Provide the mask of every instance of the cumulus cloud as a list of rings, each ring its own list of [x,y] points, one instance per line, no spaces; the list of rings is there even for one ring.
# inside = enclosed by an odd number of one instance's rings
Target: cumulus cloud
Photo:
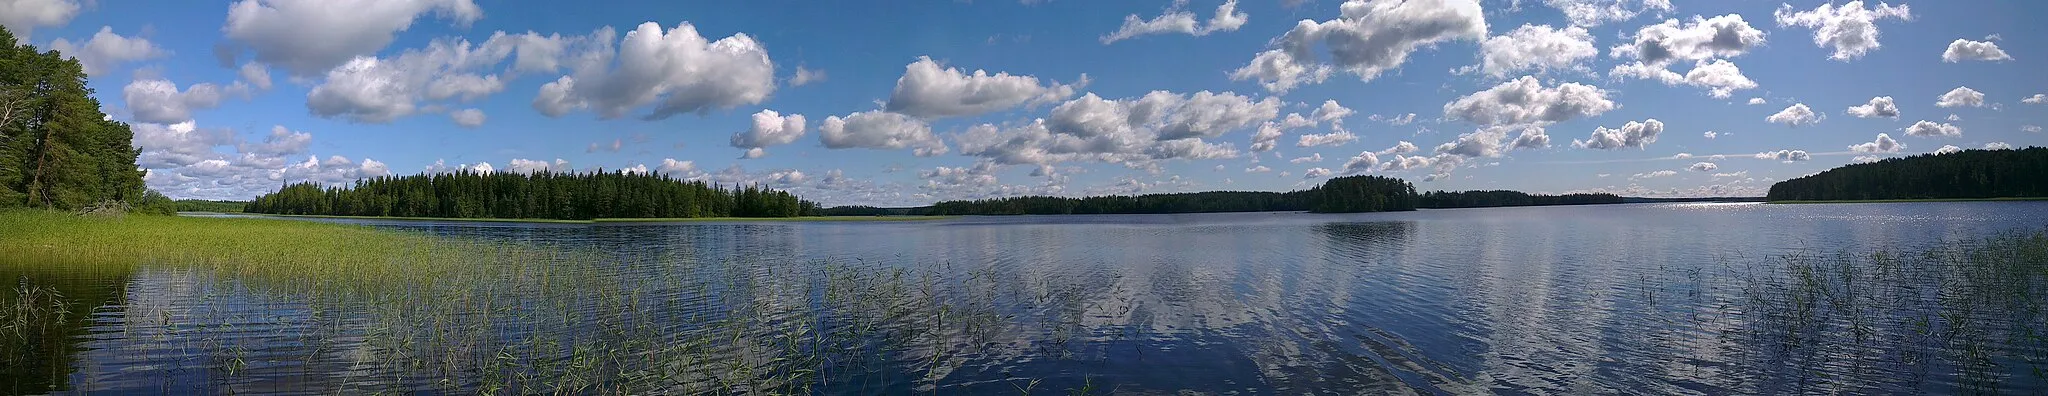
[[[1760,97],[1753,97],[1747,101],[1747,105],[1760,105],[1768,103],[1766,100]]]
[[[1965,39],[1957,39],[1949,44],[1942,56],[1943,62],[1954,63],[1965,61],[2000,61],[2013,60],[2008,54],[1998,47],[1996,43],[1991,41],[1973,41]]]
[[[1586,141],[1574,140],[1572,145],[1578,148],[1608,150],[1626,148],[1633,148],[1642,149],[1656,141],[1658,136],[1665,128],[1665,123],[1653,118],[1640,122],[1632,121],[1628,122],[1618,129],[1609,129],[1605,127],[1598,127]]]
[[[2008,150],[2013,148],[2011,145],[2003,142],[1992,142],[1984,145],[1982,149],[1989,150]]]
[[[1376,114],[1369,117],[1369,120],[1379,122],[1387,122],[1389,125],[1398,126],[1406,125],[1413,122],[1416,116],[1416,113],[1406,113],[1406,114],[1390,116],[1383,116]]]
[[[512,71],[547,72],[558,68],[560,55],[570,43],[608,46],[611,34],[607,29],[588,37],[572,39],[528,33],[515,35],[497,32],[480,45],[460,38],[436,39],[423,48],[408,49],[390,58],[360,56],[325,72],[324,80],[307,94],[307,107],[315,115],[364,123],[384,123],[444,106],[440,104],[423,105],[422,102],[453,101],[467,102],[478,100],[503,91],[507,83],[497,74],[482,74],[512,58]],[[269,77],[262,64],[250,63],[243,66],[243,78],[261,87],[269,86]]]
[[[1345,174],[1355,174],[1367,172],[1375,168],[1380,162],[1378,154],[1370,151],[1365,151],[1351,158],[1347,161],[1342,169]]]
[[[191,85],[181,91],[173,81],[159,79],[135,80],[123,87],[123,97],[136,121],[147,123],[171,124],[191,121],[193,111],[216,108],[219,104],[224,93],[222,88],[210,83],[202,83]]]
[[[1940,96],[1935,104],[1939,107],[1947,108],[1956,107],[1980,107],[1984,105],[1984,94],[1966,86],[1960,86]]]
[[[827,78],[827,74],[822,70],[808,69],[800,64],[795,70],[793,75],[788,82],[792,87],[805,85],[818,82],[824,82]]]
[[[575,72],[541,86],[532,104],[535,109],[551,117],[558,117],[579,109],[593,109],[600,118],[608,119],[620,117],[643,105],[653,104],[652,111],[643,118],[654,120],[685,113],[699,113],[762,103],[773,93],[776,87],[774,68],[765,47],[751,36],[741,33],[713,41],[699,34],[694,24],[683,22],[664,32],[658,23],[647,22],[626,33],[615,51],[611,46],[608,27],[592,35],[603,42],[574,62]]]
[[[1330,169],[1317,167],[1304,171],[1304,179],[1315,179],[1329,176],[1333,173]]]
[[[1922,120],[1906,128],[1905,131],[1908,136],[1933,137],[1952,137],[1961,136],[1962,132],[1961,128],[1952,124],[1944,123],[1938,123]]]
[[[1668,19],[1661,23],[1640,28],[1634,34],[1632,42],[1613,47],[1610,52],[1611,57],[1632,59],[1639,63],[1653,67],[1660,67],[1678,61],[1698,61],[1739,56],[1766,42],[1766,33],[1753,27],[1739,14],[1728,14],[1709,18],[1695,16],[1690,20],[1682,23],[1676,19]]]
[[[515,158],[509,161],[505,171],[514,173],[527,174],[532,174],[542,172],[565,172],[573,170],[567,161],[559,158],[551,162],[544,160],[532,160]]]
[[[850,114],[844,117],[830,116],[821,122],[819,130],[822,142],[828,148],[834,149],[857,148],[880,149],[894,149],[913,148],[921,157],[947,153],[947,147],[932,133],[928,124],[921,120],[898,113],[872,110]]]
[[[1134,167],[1150,167],[1154,161],[1170,159],[1232,158],[1240,154],[1232,145],[1209,142],[1205,140],[1260,124],[1263,135],[1276,139],[1284,126],[1266,122],[1276,117],[1283,102],[1276,98],[1254,99],[1232,93],[1199,92],[1189,95],[1156,90],[1138,98],[1106,100],[1091,93],[1056,106],[1046,118],[1020,125],[1002,126],[982,124],[954,136],[963,154],[992,159],[1002,164],[1047,164],[1072,161],[1090,161],[1116,163]],[[1281,124],[1314,125],[1314,120],[1303,117],[1298,121],[1288,121]]]
[[[1318,163],[1324,160],[1320,153],[1315,153],[1310,156],[1294,158],[1289,161],[1291,163]]]
[[[1554,87],[1546,87],[1534,77],[1524,76],[1466,96],[1444,105],[1444,111],[1447,117],[1485,126],[1556,123],[1580,117],[1592,117],[1620,107],[1608,98],[1606,91],[1593,86],[1575,83],[1564,83]]]
[[[398,32],[408,30],[421,15],[431,14],[463,26],[482,18],[483,11],[471,0],[242,0],[231,4],[223,31],[228,38],[241,43],[254,51],[256,61],[281,67],[297,76],[314,76],[361,56],[373,54],[391,43]]]
[[[51,42],[49,49],[58,51],[77,59],[88,75],[97,76],[110,72],[120,64],[166,56],[172,53],[140,37],[125,37],[113,32],[111,27],[103,27],[84,43],[74,43],[62,38],[57,39]],[[0,5],[0,10],[7,7]]]
[[[1179,33],[1195,36],[1204,36],[1212,33],[1235,31],[1248,21],[1248,14],[1236,11],[1237,0],[1227,0],[1217,8],[1213,16],[1206,25],[1198,24],[1196,17],[1193,13],[1186,10],[1187,0],[1176,0],[1163,14],[1148,20],[1144,19],[1135,14],[1128,15],[1118,30],[1101,37],[1100,41],[1106,45],[1119,41],[1145,35]]]
[[[1597,56],[1598,50],[1594,45],[1594,39],[1586,29],[1575,26],[1559,29],[1544,25],[1524,25],[1505,34],[1488,38],[1480,44],[1480,64],[1457,69],[1460,74],[1479,73],[1496,78],[1502,78],[1527,71],[1546,72],[1553,70],[1582,70],[1579,61]]]
[[[736,148],[748,149],[746,158],[757,158],[765,154],[762,150],[767,147],[792,143],[806,134],[806,118],[800,114],[791,114],[786,116],[772,110],[764,109],[752,116],[752,124],[748,130],[736,133],[730,138],[730,144]]]
[[[1880,47],[1878,30],[1875,23],[1884,19],[1896,19],[1910,22],[1912,18],[1908,5],[1893,7],[1886,3],[1879,3],[1873,8],[1865,8],[1862,0],[1852,0],[1838,6],[1830,2],[1808,11],[1797,11],[1789,4],[1782,4],[1773,14],[1778,25],[1803,27],[1814,29],[1813,40],[1817,46],[1834,48],[1830,59],[1846,61],[1861,57],[1869,51]]]
[[[957,68],[946,67],[928,57],[922,57],[906,66],[905,74],[899,78],[884,110],[924,118],[932,118],[977,115],[1027,104],[1040,104],[1060,101],[1070,97],[1088,81],[1085,75],[1076,84],[1042,83],[1036,77],[978,70],[969,73]]]
[[[19,43],[26,43],[30,41],[32,34],[36,28],[48,26],[63,26],[79,13],[81,7],[75,0],[0,0],[0,24],[15,34]]]
[[[1714,139],[1719,136],[1719,133],[1710,130],[1704,132],[1703,135],[1706,139]]]
[[[1895,104],[1893,98],[1889,96],[1881,96],[1870,99],[1865,105],[1852,106],[1847,109],[1847,113],[1853,116],[1861,118],[1890,118],[1897,119],[1900,115],[1899,110]]]
[[[1963,151],[1963,149],[1959,147],[1951,145],[1944,145],[1944,146],[1934,151],[1934,154],[1938,155],[1942,155],[1955,153]]]
[[[1265,173],[1270,172],[1273,170],[1270,168],[1262,165],[1246,168],[1245,171],[1247,173]]]
[[[2035,94],[2030,96],[2026,97],[2020,101],[2024,104],[2041,104],[2048,103],[2048,94]]]
[[[2020,128],[2021,131],[2026,132],[2039,133],[2043,131],[2043,127],[2036,125],[2022,125]]]
[[[1874,141],[1848,146],[1851,151],[1861,153],[1895,153],[1905,148],[1905,146],[1884,133],[1879,133]]]
[[[1796,103],[1766,118],[1766,122],[1783,124],[1794,127],[1816,124],[1825,119],[1824,115],[1814,112],[1807,106],[1802,103]]]
[[[1305,134],[1300,136],[1296,147],[1339,146],[1355,141],[1359,138],[1354,134],[1346,130],[1338,129],[1329,133],[1319,134]]]
[[[1711,162],[1698,162],[1693,164],[1686,169],[1697,172],[1711,172],[1718,169],[1718,165]]]
[[[273,87],[272,79],[267,67],[258,63],[250,62],[242,65],[238,70],[239,76],[243,82],[262,90],[267,90]]]
[[[251,153],[268,156],[285,156],[305,153],[311,142],[313,136],[308,133],[293,131],[283,126],[279,125],[273,127],[271,133],[265,136],[264,140],[259,143],[248,142],[238,145],[238,151],[245,153]]]
[[[1619,22],[1633,19],[1640,14],[1648,12],[1669,12],[1674,9],[1670,0],[1544,0],[1545,4],[1561,11],[1572,24],[1578,26],[1597,26],[1607,22]]]
[[[1677,175],[1677,171],[1665,170],[1651,172],[1634,174],[1630,178],[1631,181],[1637,180],[1673,176]]]
[[[139,166],[153,169],[185,166],[215,157],[214,147],[234,144],[236,140],[232,131],[221,130],[199,129],[193,121],[186,121],[173,124],[137,123],[131,125],[134,133],[133,145],[141,152],[137,161]]]
[[[449,114],[452,120],[459,126],[466,128],[475,128],[480,127],[487,121],[487,116],[482,110],[473,108],[452,111]]]
[[[1373,80],[1386,71],[1399,68],[1416,49],[1451,40],[1480,40],[1485,38],[1487,27],[1482,9],[1477,0],[1350,0],[1341,5],[1339,18],[1320,22],[1305,20],[1299,22],[1288,32],[1272,41],[1275,48],[1257,54],[1249,64],[1230,73],[1234,80],[1256,80],[1270,92],[1284,92],[1304,83],[1320,83],[1335,69],[1350,72],[1364,81]],[[1331,64],[1320,64],[1315,50],[1319,45],[1330,51]]]
[[[1792,162],[1807,161],[1811,159],[1811,155],[1807,152],[1802,150],[1780,150],[1776,151],[1768,151],[1759,153],[1753,156],[1758,159],[1771,160],[1775,160],[1788,163]]]
[[[1657,66],[1651,66],[1640,63],[1619,65],[1610,70],[1610,74],[1616,77],[1625,77],[1657,81],[1669,85],[1688,85],[1707,89],[1709,96],[1719,99],[1727,99],[1736,91],[1756,88],[1758,84],[1744,75],[1738,66],[1728,60],[1717,59],[1698,61],[1693,68],[1683,75]]]

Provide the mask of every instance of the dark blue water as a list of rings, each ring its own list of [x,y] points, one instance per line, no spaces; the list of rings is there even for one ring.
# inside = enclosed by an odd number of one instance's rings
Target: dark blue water
[[[1872,252],[1925,252],[1949,242],[2048,229],[2048,202],[1823,205],[1661,204],[1443,210],[1337,215],[1290,213],[971,217],[919,222],[763,222],[593,225],[326,220],[579,252],[578,279],[609,285],[554,293],[441,292],[417,299],[251,288],[229,276],[166,266],[110,280],[121,296],[99,301],[64,388],[78,391],[320,393],[390,390],[437,393],[552,391],[561,378],[519,378],[520,373],[592,377],[574,393],[714,393],[766,389],[835,394],[966,393],[1165,393],[1710,394],[2048,392],[2048,356],[2040,301],[2048,292],[2048,262],[1966,271],[1932,258],[1871,262]],[[541,314],[506,313],[445,302],[470,293]],[[449,284],[532,283],[524,274]]]

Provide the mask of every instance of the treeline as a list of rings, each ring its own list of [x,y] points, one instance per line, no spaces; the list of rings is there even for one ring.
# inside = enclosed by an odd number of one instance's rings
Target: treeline
[[[1772,185],[1767,197],[1771,201],[1995,198],[2010,197],[2048,197],[2048,148],[2031,147],[2026,149],[1984,150],[1968,150],[1946,154],[1926,154],[1867,163],[1847,165],[1816,174],[1783,181]]]
[[[1456,192],[1436,191],[1425,193],[1420,198],[1420,207],[1436,209],[1445,208],[1469,208],[1492,207],[1530,206],[1605,204],[1624,203],[1624,198],[1616,195],[1604,193],[1555,195],[1534,195],[1516,191],[1500,190],[1490,191],[1466,191]]]
[[[187,200],[176,200],[171,203],[175,211],[184,212],[204,212],[227,213],[235,213],[242,212],[249,202],[245,201],[188,200]]]
[[[250,201],[243,210],[250,213],[317,215],[462,218],[543,219],[750,217],[786,217],[819,215],[820,206],[785,192],[753,186],[725,188],[700,181],[679,180],[665,175],[621,172],[561,173],[543,171],[530,174],[508,172],[482,173],[468,171],[383,177],[358,181],[349,187],[324,187],[311,183],[292,184]]]
[[[1082,198],[1035,196],[966,201],[944,201],[925,208],[883,208],[857,207],[828,209],[826,213],[834,215],[961,215],[1150,214],[1281,211],[1356,212],[1414,210],[1416,195],[1411,185],[1399,179],[1375,176],[1353,176],[1333,179],[1314,189],[1291,192],[1252,192],[1232,191],[1086,197]]]
[[[109,120],[87,86],[87,77],[78,61],[56,51],[40,52],[35,46],[17,43],[17,37],[0,26],[0,207],[19,206],[66,210],[77,209],[104,202],[126,202],[139,200],[144,192],[143,173],[135,163],[139,152],[132,145],[133,134],[128,124]]]

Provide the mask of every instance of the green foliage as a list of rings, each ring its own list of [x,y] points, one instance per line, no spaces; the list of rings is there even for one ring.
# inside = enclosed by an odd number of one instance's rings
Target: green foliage
[[[699,181],[678,180],[665,175],[618,172],[570,173],[540,172],[529,174],[507,172],[485,173],[462,171],[454,173],[413,175],[362,180],[347,188],[326,188],[314,183],[293,184],[252,200],[243,210],[252,213],[311,215],[455,218],[537,219],[759,217],[790,217],[816,215],[819,207],[785,192],[750,186],[726,189]]]
[[[1602,204],[1614,204],[1623,203],[1623,198],[1612,194],[1603,193],[1591,194],[1533,195],[1517,191],[1496,190],[1492,191],[1467,191],[1457,192],[1435,191],[1423,194],[1420,200],[1420,208],[1464,208],[1487,207],[1531,206]]]
[[[910,209],[854,208],[833,208],[826,212],[831,215],[884,215],[907,214],[946,215],[1087,214],[1151,214],[1283,211],[1356,212],[1414,210],[1415,194],[1411,185],[1399,179],[1375,176],[1354,176],[1333,179],[1312,190],[1288,192],[1249,192],[1231,191],[1087,197],[1079,198],[1036,196],[969,201],[944,201],[927,208]]]
[[[130,212],[139,214],[162,215],[175,215],[178,210],[175,203],[171,199],[156,191],[152,190],[145,190],[141,198],[137,199]]]
[[[71,210],[106,201],[127,201],[140,198],[143,188],[142,173],[135,164],[138,152],[132,145],[132,132],[127,124],[108,120],[97,100],[92,98],[81,64],[56,51],[42,52],[30,45],[15,45],[17,37],[0,27],[0,73],[0,206],[23,206]]]
[[[1968,150],[1947,154],[1926,154],[1844,166],[1813,175],[1783,181],[1773,185],[1768,194],[1769,201],[1870,200],[1903,199],[1956,199],[2048,196],[2048,148],[2033,147],[2019,150]]]

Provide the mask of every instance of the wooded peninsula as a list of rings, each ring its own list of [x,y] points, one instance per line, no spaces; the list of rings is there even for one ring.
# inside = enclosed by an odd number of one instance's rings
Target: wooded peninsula
[[[1805,201],[1930,200],[1943,200],[2048,197],[2048,148],[2031,147],[2026,149],[1971,150],[1942,154],[1925,154],[1843,166],[1812,175],[1783,181],[1772,185],[1766,198],[1771,202]]]

